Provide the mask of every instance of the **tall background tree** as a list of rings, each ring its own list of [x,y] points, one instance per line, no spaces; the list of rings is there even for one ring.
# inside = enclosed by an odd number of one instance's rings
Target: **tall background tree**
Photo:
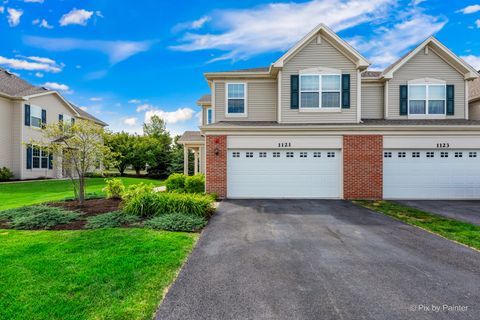
[[[171,161],[171,151],[172,139],[169,133],[166,129],[165,121],[156,115],[151,117],[150,121],[143,126],[144,135],[150,138],[152,143],[150,147],[152,158],[147,170],[149,175],[155,177],[164,178],[168,176],[168,168]]]
[[[116,165],[115,166],[121,175],[123,176],[125,171],[130,164],[132,145],[132,141],[131,136],[127,133],[122,131],[117,133],[107,132],[105,135],[105,143],[110,149],[114,155]]]

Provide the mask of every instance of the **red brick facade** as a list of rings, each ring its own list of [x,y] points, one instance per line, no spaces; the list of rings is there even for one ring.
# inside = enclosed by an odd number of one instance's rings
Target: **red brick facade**
[[[382,199],[383,195],[383,136],[379,135],[346,135],[343,139],[343,154],[344,160],[343,164],[344,172],[344,199]]]
[[[221,198],[225,198],[227,193],[227,136],[206,136],[206,192],[216,194]]]

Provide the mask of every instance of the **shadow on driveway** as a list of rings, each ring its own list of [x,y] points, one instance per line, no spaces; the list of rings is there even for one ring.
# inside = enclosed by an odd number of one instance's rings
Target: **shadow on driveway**
[[[157,312],[156,319],[383,319],[478,319],[480,304],[480,253],[346,201],[324,200],[233,200],[223,202],[202,235],[195,249]],[[463,311],[445,311],[443,305],[463,307]],[[431,310],[432,306],[441,306],[438,312]]]

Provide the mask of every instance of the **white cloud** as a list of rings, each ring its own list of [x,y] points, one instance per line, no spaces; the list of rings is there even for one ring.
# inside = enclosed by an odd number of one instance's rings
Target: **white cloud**
[[[180,108],[174,111],[166,111],[159,109],[155,108],[148,110],[145,114],[145,123],[149,123],[152,116],[156,115],[165,120],[166,124],[175,124],[180,122],[184,122],[191,119],[195,113],[193,109],[189,108]]]
[[[478,4],[474,4],[476,5],[471,5],[464,8],[456,11],[456,12],[460,12],[464,14],[471,14],[480,11],[480,5]]]
[[[104,17],[101,11],[95,11],[95,15],[101,18],[105,18]]]
[[[312,0],[307,2],[297,3],[292,2],[286,3],[274,3],[257,7],[252,9],[222,10],[215,12],[212,16],[212,23],[220,32],[202,34],[189,32],[185,34],[181,40],[182,44],[170,47],[175,50],[186,51],[213,49],[227,52],[214,60],[231,59],[244,59],[260,53],[276,51],[285,51],[312,29],[321,21],[338,32],[360,24],[384,18],[390,6],[396,3],[396,0],[372,0],[368,1],[348,0]]]
[[[104,99],[101,97],[92,97],[88,100],[95,102],[101,101]]]
[[[149,104],[145,104],[141,105],[136,108],[136,112],[141,112],[149,110],[154,109],[154,106],[153,106]]]
[[[0,6],[0,14],[3,14],[4,12],[4,7],[2,6]]]
[[[62,71],[62,66],[57,65],[53,60],[46,58],[45,59],[51,60],[46,62],[42,62],[37,60],[30,59],[31,57],[27,57],[24,59],[7,58],[0,55],[0,65],[3,65],[13,69],[23,70],[38,71],[50,72],[55,73]],[[38,57],[32,57],[34,58],[40,58]],[[53,61],[53,64],[50,62]]]
[[[35,75],[35,76],[39,78],[43,78],[44,76],[44,74],[40,72],[36,72]]]
[[[98,40],[86,40],[71,38],[53,38],[30,36],[24,37],[24,42],[29,45],[47,50],[54,51],[86,50],[99,51],[109,56],[109,60],[113,64],[120,62],[127,59],[132,56],[150,49],[154,42],[152,41],[120,41]]]
[[[141,103],[141,100],[137,99],[132,99],[127,102],[131,104],[136,104]]]
[[[49,89],[58,91],[62,91],[66,93],[73,93],[73,91],[71,91],[69,86],[64,84],[62,84],[55,82],[47,82],[41,85],[41,86]]]
[[[88,107],[83,106],[81,107],[79,108],[84,111],[88,111]]]
[[[23,0],[23,2],[30,3],[42,3],[45,1],[43,0]]]
[[[48,64],[52,65],[56,65],[58,63],[52,59],[44,57],[33,56],[29,56],[25,58],[36,62]]]
[[[74,8],[69,12],[63,15],[60,20],[59,22],[61,26],[73,25],[77,25],[86,26],[88,21],[92,16],[94,12],[93,11],[89,11],[82,9],[78,9]]]
[[[204,16],[196,20],[189,22],[180,23],[176,25],[173,29],[174,32],[179,32],[179,31],[192,29],[194,30],[201,29],[207,22],[211,21],[211,17],[209,16]]]
[[[138,123],[137,122],[138,119],[134,117],[130,117],[132,118],[127,118],[123,119],[123,123],[126,125],[130,126],[134,126]]]
[[[357,37],[350,39],[350,43],[361,52],[370,58],[373,64],[371,68],[374,69],[384,68],[392,63],[408,50],[417,45],[431,35],[441,30],[447,22],[446,18],[432,16],[424,14],[421,10],[413,9],[405,14],[403,20],[394,24],[390,27],[379,27],[372,33],[369,39],[362,37]]]
[[[480,28],[480,19],[477,19],[475,22],[477,28]]]
[[[53,26],[49,24],[47,20],[43,19],[42,19],[39,24],[39,27],[49,29],[53,29]]]
[[[468,56],[462,56],[460,57],[464,60],[477,70],[480,70],[480,56],[470,55],[466,55]]]
[[[23,10],[19,9],[9,8],[7,8],[8,15],[7,19],[10,26],[13,27],[17,26],[20,22],[21,17],[23,14]]]

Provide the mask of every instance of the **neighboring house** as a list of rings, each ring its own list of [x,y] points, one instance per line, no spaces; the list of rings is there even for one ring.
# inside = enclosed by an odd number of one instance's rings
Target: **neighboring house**
[[[469,88],[469,113],[470,119],[475,120],[480,120],[480,78],[477,78],[477,79],[470,83]]]
[[[29,146],[30,141],[39,141],[42,137],[42,125],[62,121],[66,123],[71,123],[78,119],[89,119],[102,126],[107,126],[107,124],[87,113],[66,100],[57,92],[40,87],[36,87],[5,70],[0,68],[0,167],[6,167],[13,171],[15,179],[56,178],[63,177],[62,167],[54,157],[38,146]]]
[[[212,94],[198,100],[203,112],[201,132],[205,143],[200,144],[200,133],[184,135],[181,141],[188,148],[191,135],[205,162],[206,190],[228,198],[318,198],[349,199],[480,199],[480,121],[469,120],[469,85],[480,76],[472,67],[460,59],[434,37],[429,38],[383,71],[367,71],[370,62],[326,26],[321,24],[267,68],[205,73]]]

